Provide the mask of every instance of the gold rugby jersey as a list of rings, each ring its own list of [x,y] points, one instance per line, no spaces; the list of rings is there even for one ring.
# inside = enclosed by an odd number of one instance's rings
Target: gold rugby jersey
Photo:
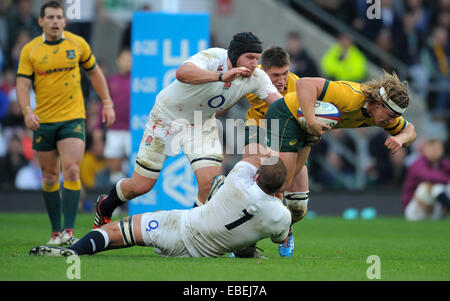
[[[254,94],[247,94],[246,97],[249,101],[250,107],[246,115],[246,125],[257,125],[258,121],[265,119],[266,114],[269,106],[266,102]],[[288,93],[296,91],[296,80],[300,78],[293,73],[289,72],[288,78],[285,89],[282,93],[283,96]],[[265,124],[260,124],[258,125],[265,128]],[[261,64],[257,67],[261,68]]]
[[[367,113],[365,106],[365,98],[361,92],[361,83],[345,81],[332,81],[326,80],[321,94],[318,99],[322,101],[334,104],[341,111],[341,121],[333,128],[354,128],[372,126],[376,126],[372,118]],[[383,128],[392,135],[396,135],[407,126],[408,122],[403,116],[399,116],[390,124],[383,127]],[[289,111],[297,118],[299,106],[298,100],[296,92],[287,94],[284,98]]]
[[[58,41],[46,41],[44,34],[34,39],[24,46],[21,52],[19,64],[17,72],[17,76],[32,79],[36,97],[36,106],[34,113],[39,116],[41,123],[48,123],[66,121],[81,118],[85,119],[85,111],[84,100],[81,87],[81,83],[80,64],[87,72],[96,67],[96,60],[88,43],[80,36],[64,31],[62,39]]]

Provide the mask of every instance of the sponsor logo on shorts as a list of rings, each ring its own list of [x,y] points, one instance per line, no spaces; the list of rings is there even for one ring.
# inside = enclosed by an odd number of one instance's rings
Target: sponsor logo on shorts
[[[291,146],[296,145],[298,141],[296,140],[298,139],[294,139],[290,141],[289,142],[290,147]]]
[[[145,230],[148,232],[152,232],[150,231],[155,230],[158,228],[159,224],[160,223],[156,220],[151,220],[148,224],[148,225]]]
[[[35,141],[36,143],[40,143],[42,139],[42,137],[40,136],[36,138]]]
[[[80,124],[78,124],[74,130],[73,131],[73,132],[78,133],[82,133],[82,128]]]

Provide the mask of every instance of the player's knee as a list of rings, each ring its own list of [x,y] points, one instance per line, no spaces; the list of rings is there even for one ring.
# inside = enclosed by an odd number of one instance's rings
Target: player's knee
[[[224,158],[222,154],[213,154],[200,158],[196,158],[192,160],[191,161],[191,165],[194,172],[200,169],[200,168],[209,167],[220,167]],[[208,183],[211,184],[211,182]]]
[[[79,179],[79,175],[80,169],[78,165],[79,164],[73,163],[71,164],[70,164],[63,169],[63,175],[65,180],[68,181],[76,181]]]
[[[308,206],[309,196],[309,191],[305,192],[291,192],[287,191],[283,193],[284,199],[286,203],[287,208],[290,210],[293,222],[296,222],[302,219],[306,214]]]
[[[43,181],[45,184],[53,186],[54,185],[57,183],[59,183],[59,175],[56,169],[51,168],[42,168],[42,175]]]

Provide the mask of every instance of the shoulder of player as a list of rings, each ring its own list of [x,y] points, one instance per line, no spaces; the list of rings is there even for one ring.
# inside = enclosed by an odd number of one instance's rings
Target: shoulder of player
[[[227,50],[222,48],[216,47],[212,47],[198,52],[197,55],[207,56],[208,58],[213,59],[226,59],[227,57]]]
[[[34,49],[40,45],[44,44],[44,40],[42,35],[36,37],[23,46],[22,51],[22,52],[27,51],[31,54],[31,53],[33,50]]]
[[[68,41],[67,42],[75,44],[77,47],[81,49],[81,45],[83,44],[87,44],[86,40],[82,37],[68,31],[64,31],[64,40]]]

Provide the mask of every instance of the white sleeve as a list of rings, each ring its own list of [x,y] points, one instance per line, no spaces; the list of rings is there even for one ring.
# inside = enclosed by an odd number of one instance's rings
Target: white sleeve
[[[270,78],[265,72],[258,68],[256,68],[254,72],[255,72],[255,76],[257,80],[256,90],[253,93],[257,95],[260,99],[264,99],[268,97],[268,95],[278,92],[277,88],[274,86],[270,79]]]
[[[216,71],[219,64],[220,64],[221,58],[221,53],[220,48],[211,48],[199,52],[191,57],[187,60],[186,59],[185,63],[190,62],[203,69],[208,70]]]
[[[289,233],[289,229],[291,222],[291,215],[289,211],[284,207],[282,220],[278,223],[279,225],[278,231],[276,231],[272,233],[271,238],[272,242],[277,243],[282,243],[287,237]]]

